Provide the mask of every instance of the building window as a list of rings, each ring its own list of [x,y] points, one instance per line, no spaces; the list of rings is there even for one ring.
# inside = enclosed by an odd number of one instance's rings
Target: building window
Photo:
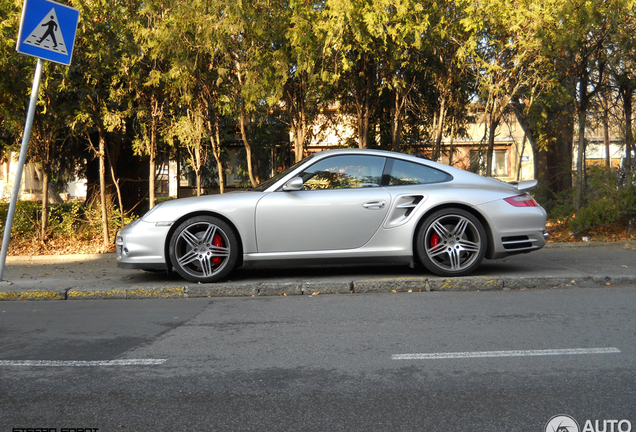
[[[496,149],[493,151],[492,166],[492,177],[509,177],[508,149]],[[470,150],[470,171],[483,175],[485,174],[486,168],[486,156],[485,152],[481,152],[478,150]]]
[[[478,150],[471,150],[469,155],[470,159],[470,163],[469,170],[471,172],[480,174],[484,172],[485,167],[484,158],[482,152]]]
[[[493,176],[498,177],[508,177],[509,173],[508,172],[508,150],[495,150],[493,156]]]

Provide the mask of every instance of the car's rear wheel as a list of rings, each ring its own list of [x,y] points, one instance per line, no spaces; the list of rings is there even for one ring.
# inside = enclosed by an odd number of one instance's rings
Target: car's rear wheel
[[[207,283],[219,281],[228,275],[236,264],[239,251],[238,239],[233,229],[226,222],[211,216],[197,216],[189,219],[180,224],[172,235],[169,248],[169,253],[172,265],[180,275],[189,281]]]
[[[416,239],[416,252],[419,260],[429,271],[441,276],[461,276],[471,273],[482,261],[485,255],[487,244],[486,234],[482,224],[473,214],[461,209],[450,208],[440,210],[430,215],[419,228]]]

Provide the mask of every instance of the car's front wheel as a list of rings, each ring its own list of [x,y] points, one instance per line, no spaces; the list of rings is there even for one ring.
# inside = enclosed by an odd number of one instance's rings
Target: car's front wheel
[[[487,244],[486,233],[480,221],[473,215],[465,210],[451,208],[440,210],[430,215],[419,228],[416,239],[416,252],[419,260],[429,271],[441,276],[461,276],[471,273],[481,262],[485,255]]]
[[[216,282],[227,276],[236,264],[239,251],[238,239],[233,229],[225,222],[215,217],[209,216],[196,216],[185,221],[178,226],[171,238],[169,248],[169,253],[172,265],[181,276],[189,281],[205,283]]]

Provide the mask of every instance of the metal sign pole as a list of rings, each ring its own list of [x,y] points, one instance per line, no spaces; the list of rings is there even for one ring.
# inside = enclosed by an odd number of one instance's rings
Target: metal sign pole
[[[16,207],[19,194],[23,170],[25,163],[35,111],[37,103],[43,65],[44,60],[38,57],[33,83],[30,100],[21,147],[15,178],[12,195],[6,219],[2,244],[0,260],[0,281],[3,280],[4,271],[13,222]]]

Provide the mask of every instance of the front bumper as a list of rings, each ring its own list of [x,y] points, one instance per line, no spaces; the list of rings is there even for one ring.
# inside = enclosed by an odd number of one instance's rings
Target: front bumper
[[[165,245],[170,226],[158,226],[154,223],[149,223],[139,219],[123,228],[116,234],[116,254],[118,267],[129,269],[145,269],[160,270],[168,268],[165,253]]]

